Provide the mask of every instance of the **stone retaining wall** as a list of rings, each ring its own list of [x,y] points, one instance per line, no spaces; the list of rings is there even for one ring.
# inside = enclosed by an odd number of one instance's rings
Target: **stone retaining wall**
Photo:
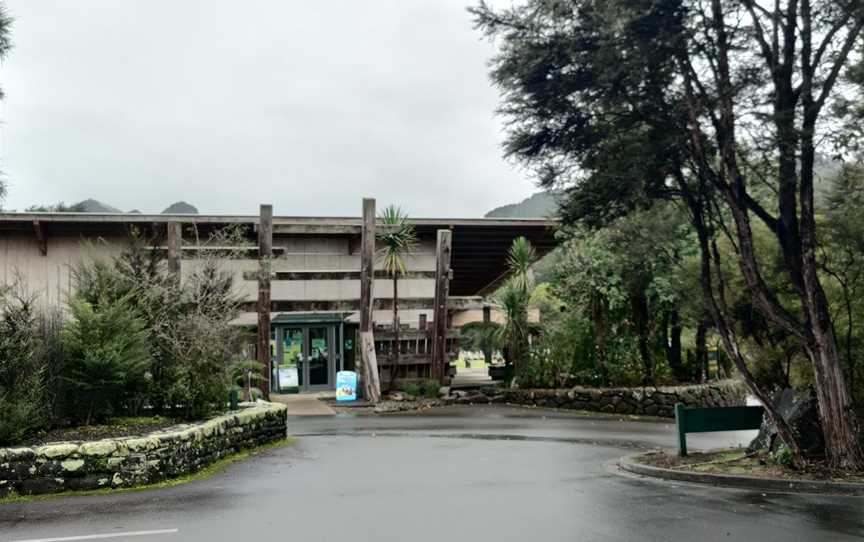
[[[674,404],[682,403],[686,406],[719,407],[744,405],[746,401],[746,388],[740,381],[726,380],[703,385],[663,387],[617,388],[600,388],[578,387],[568,389],[546,390],[516,389],[501,389],[489,388],[483,392],[486,401],[559,408],[636,415],[647,415],[674,418]],[[455,402],[477,402],[478,397],[462,396]]]
[[[85,442],[57,442],[35,447],[0,448],[0,498],[12,492],[23,495],[51,493],[69,490],[83,490],[126,487],[149,483],[190,473],[232,453],[286,437],[286,405],[268,403],[246,404],[241,410],[222,415],[201,423],[180,425],[144,436],[116,438]]]

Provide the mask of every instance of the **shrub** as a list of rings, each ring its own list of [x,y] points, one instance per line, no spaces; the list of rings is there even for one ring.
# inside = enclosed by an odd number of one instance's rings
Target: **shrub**
[[[415,383],[410,382],[402,385],[402,390],[405,394],[416,397],[421,395],[421,390],[419,385]]]
[[[70,304],[72,318],[64,328],[62,333],[64,348],[67,357],[64,380],[68,383],[70,392],[75,395],[71,402],[76,406],[75,415],[87,424],[95,420],[102,420],[121,413],[137,414],[136,406],[140,404],[139,391],[144,381],[150,358],[147,346],[148,332],[142,317],[131,307],[127,298],[111,299],[103,297],[95,304],[77,296]]]
[[[231,383],[230,366],[235,359],[243,329],[231,323],[239,313],[240,298],[233,291],[233,278],[230,272],[219,269],[215,260],[207,260],[197,267],[189,274],[180,291],[182,302],[182,319],[171,326],[163,326],[158,337],[164,342],[176,366],[176,375],[170,395],[176,404],[181,405],[183,416],[189,419],[196,419],[207,416],[215,410],[224,409]]]
[[[422,387],[422,392],[425,397],[432,399],[437,398],[439,394],[440,386],[439,382],[435,380],[427,380]]]
[[[38,320],[33,305],[33,300],[17,293],[0,291],[0,446],[18,442],[28,434],[41,428],[48,422],[43,380],[44,368],[39,352]]]
[[[776,450],[772,454],[774,461],[779,465],[784,466],[788,466],[792,465],[793,456],[791,450],[785,443],[781,443]]]

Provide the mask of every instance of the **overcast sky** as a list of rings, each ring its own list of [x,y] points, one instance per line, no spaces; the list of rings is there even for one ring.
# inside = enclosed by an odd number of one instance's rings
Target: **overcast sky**
[[[0,165],[10,186],[5,208],[18,210],[35,203],[73,202],[92,197],[125,210],[158,212],[175,200],[187,200],[204,213],[256,214],[259,203],[272,203],[277,215],[358,215],[362,196],[377,197],[380,206],[396,202],[414,216],[479,216],[497,205],[519,201],[537,190],[526,173],[501,158],[502,120],[494,114],[499,95],[489,81],[487,63],[494,48],[474,30],[464,0],[243,0],[6,0],[15,22],[12,35],[15,47],[0,70],[0,82],[7,95],[0,109]]]

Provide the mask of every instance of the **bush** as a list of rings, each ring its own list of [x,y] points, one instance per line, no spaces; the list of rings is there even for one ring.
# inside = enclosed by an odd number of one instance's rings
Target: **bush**
[[[0,292],[0,446],[16,443],[31,433],[44,427],[49,421],[44,382],[45,368],[40,352],[38,321],[33,305],[33,300],[25,296],[8,292]]]
[[[63,329],[62,337],[67,359],[64,380],[68,383],[75,416],[87,424],[121,414],[137,415],[141,404],[141,390],[150,359],[147,343],[148,333],[142,318],[131,306],[127,298],[111,299],[102,296],[96,305],[76,296],[70,304],[72,318]]]
[[[423,384],[422,391],[423,395],[428,398],[433,399],[437,398],[439,394],[440,389],[440,385],[438,381],[434,380],[428,380]]]
[[[419,384],[409,382],[402,385],[402,391],[406,394],[415,397],[421,396],[421,390]]]
[[[778,447],[773,453],[773,458],[775,462],[779,465],[784,466],[788,466],[792,465],[793,459],[791,450],[785,443],[781,443]]]

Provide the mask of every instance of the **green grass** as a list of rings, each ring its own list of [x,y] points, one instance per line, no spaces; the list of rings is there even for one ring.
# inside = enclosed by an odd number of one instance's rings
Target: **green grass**
[[[233,464],[272,449],[295,443],[297,439],[293,437],[288,437],[261,446],[240,451],[220,459],[192,473],[152,483],[122,488],[103,488],[91,490],[67,491],[49,494],[31,495],[19,495],[14,492],[0,499],[0,505],[14,503],[46,500],[59,497],[101,495],[116,493],[123,493],[172,487],[189,483],[195,481],[205,479],[222,471]]]
[[[676,455],[661,453],[647,454],[636,459],[641,463],[664,468],[711,474],[741,475],[771,478],[807,480],[828,480],[860,483],[864,482],[864,473],[835,472],[825,469],[824,465],[812,464],[803,470],[797,471],[776,462],[770,454],[765,453],[747,454],[743,448],[708,452],[694,452],[683,458]]]
[[[483,357],[472,357],[468,359],[471,368],[482,368],[486,367],[486,365]],[[458,369],[462,369],[466,368],[466,358],[461,354],[457,359],[450,363]]]

